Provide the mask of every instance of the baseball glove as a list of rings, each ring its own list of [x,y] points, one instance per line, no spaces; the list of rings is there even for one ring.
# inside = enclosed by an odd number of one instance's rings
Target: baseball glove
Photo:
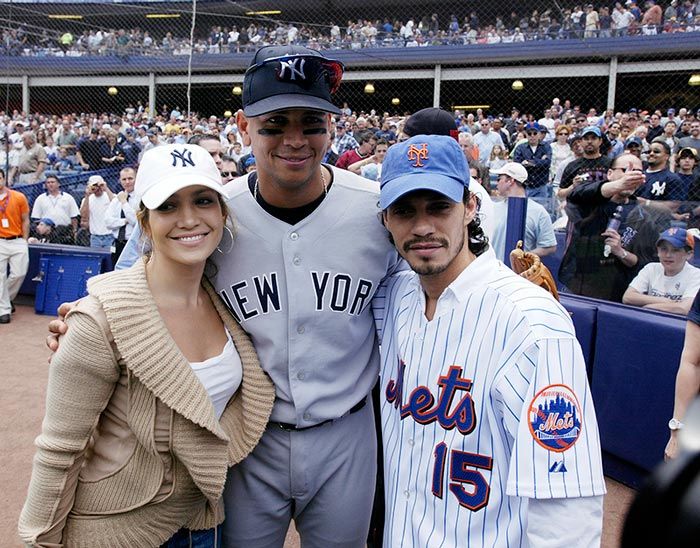
[[[529,252],[523,250],[523,243],[521,239],[517,244],[515,249],[510,252],[510,261],[512,270],[526,279],[548,291],[555,299],[559,300],[559,297],[555,282],[550,271],[541,261],[540,257],[533,253]]]

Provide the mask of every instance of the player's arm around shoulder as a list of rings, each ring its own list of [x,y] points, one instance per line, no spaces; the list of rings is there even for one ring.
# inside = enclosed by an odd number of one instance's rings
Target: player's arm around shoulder
[[[402,289],[412,276],[412,273],[408,268],[399,269],[389,274],[383,279],[371,301],[371,308],[375,323],[375,327],[380,345],[384,333],[384,329],[387,324],[387,320],[392,314],[394,303],[400,300],[404,292]]]

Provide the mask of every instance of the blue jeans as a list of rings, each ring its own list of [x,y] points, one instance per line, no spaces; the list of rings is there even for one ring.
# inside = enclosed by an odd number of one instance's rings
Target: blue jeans
[[[222,527],[220,524],[218,527],[206,530],[197,530],[193,531],[186,528],[183,528],[176,532],[169,540],[162,544],[160,548],[222,548]]]
[[[102,235],[90,234],[90,247],[95,248],[110,249],[113,243],[114,237],[110,234]]]

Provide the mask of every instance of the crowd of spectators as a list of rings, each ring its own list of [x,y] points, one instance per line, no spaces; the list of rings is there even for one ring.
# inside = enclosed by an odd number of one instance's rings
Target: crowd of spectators
[[[333,22],[326,25],[266,20],[237,20],[239,24],[211,26],[207,34],[196,36],[192,47],[195,54],[211,54],[248,52],[269,44],[295,44],[317,49],[348,49],[508,43],[538,40],[607,38],[632,35],[648,35],[700,31],[700,2],[696,0],[672,1],[663,7],[652,0],[642,3],[628,0],[610,5],[581,4],[569,9],[534,10],[529,14],[514,12],[488,20],[475,10],[460,18],[454,14],[441,17],[436,13],[421,17],[348,20],[344,26]],[[56,32],[47,30],[35,31],[21,25],[18,29],[3,29],[1,52],[10,55],[76,56],[91,55],[188,55],[191,49],[189,36],[175,36],[167,30],[156,36],[141,28],[124,29],[88,29],[74,35],[70,30]]]
[[[550,234],[552,229],[566,230],[568,244],[562,254],[559,279],[570,292],[620,301],[631,280],[645,265],[659,260],[655,238],[668,228],[700,228],[700,178],[698,169],[700,144],[700,110],[678,106],[649,111],[631,108],[625,112],[589,110],[555,97],[540,113],[522,113],[514,107],[509,115],[496,115],[483,111],[446,113],[448,132],[456,137],[470,165],[485,210],[497,218],[483,218],[484,224],[498,225],[498,215],[505,216],[503,208],[489,203],[511,196],[527,197],[539,205],[529,207],[537,216],[537,226],[532,228],[530,247],[543,256],[558,252]],[[69,201],[58,188],[65,177],[86,172],[86,177],[105,167],[137,169],[143,152],[165,143],[198,143],[213,154],[225,182],[255,169],[255,158],[238,131],[235,117],[201,116],[163,105],[158,112],[150,112],[138,102],[119,113],[50,115],[0,112],[0,165],[6,166],[9,185],[46,181],[43,202]],[[325,162],[379,181],[382,163],[388,147],[405,138],[410,115],[354,111],[345,103],[339,116],[333,118]],[[116,238],[115,224],[104,225],[95,216],[97,205],[104,209],[117,198],[99,184],[84,185],[72,193],[75,202],[61,219],[52,219],[62,237],[78,244]],[[33,212],[35,238],[50,228],[51,215],[39,210]],[[617,214],[621,226],[610,233],[607,224]],[[503,235],[497,233],[494,241],[503,241]]]
[[[649,111],[632,108],[625,112],[586,110],[556,98],[540,115],[512,110],[510,116],[489,116],[486,112],[446,114],[472,170],[472,174],[490,196],[480,199],[494,218],[481,219],[495,227],[488,233],[499,257],[504,257],[508,197],[528,198],[524,248],[544,257],[559,251],[558,279],[564,291],[613,301],[626,303],[677,313],[686,313],[700,285],[700,269],[682,266],[692,257],[695,240],[692,234],[700,228],[700,109],[677,108]],[[335,165],[378,180],[386,147],[404,138],[404,118],[346,113],[336,122],[331,151],[326,159],[337,158]],[[556,227],[565,234],[558,243],[553,231]]]

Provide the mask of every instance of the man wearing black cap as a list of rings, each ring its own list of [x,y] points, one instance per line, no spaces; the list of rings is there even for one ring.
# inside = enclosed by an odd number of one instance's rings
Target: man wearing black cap
[[[583,145],[583,153],[582,157],[573,161],[566,167],[562,176],[558,195],[559,199],[565,199],[576,186],[586,183],[599,183],[606,180],[607,172],[612,160],[601,153],[601,147],[604,142],[600,128],[596,126],[588,126],[580,132]]]
[[[365,546],[376,479],[376,437],[370,392],[378,377],[378,355],[373,319],[369,304],[381,280],[398,265],[398,256],[378,218],[378,184],[321,163],[329,143],[332,114],[340,114],[331,97],[341,81],[343,65],[301,46],[272,46],[259,49],[246,73],[243,88],[243,110],[236,119],[245,145],[252,147],[258,170],[229,183],[229,204],[238,225],[238,234],[230,254],[217,256],[218,274],[211,280],[253,340],[262,366],[275,383],[277,396],[269,425],[259,445],[241,464],[230,469],[224,496],[226,506],[225,545],[252,547],[282,546],[292,518],[305,547],[354,547]]]
[[[511,137],[511,142],[513,137],[517,132],[517,126],[520,121],[519,117],[520,113],[518,109],[513,107],[511,111],[511,115],[510,118],[506,120],[505,124],[505,128],[508,132]]]

